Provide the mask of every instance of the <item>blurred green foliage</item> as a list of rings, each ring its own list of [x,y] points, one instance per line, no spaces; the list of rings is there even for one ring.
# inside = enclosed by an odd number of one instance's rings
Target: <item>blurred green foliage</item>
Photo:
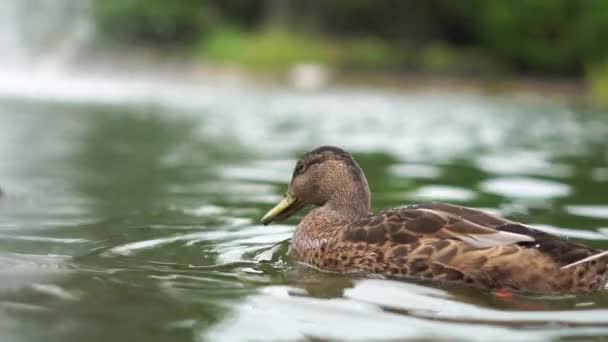
[[[188,42],[197,47],[197,51],[212,59],[265,67],[283,67],[301,60],[315,60],[330,64],[364,66],[413,66],[418,66],[450,70],[450,65],[465,66],[472,50],[474,56],[482,55],[515,72],[549,73],[563,75],[607,74],[598,65],[605,65],[608,48],[604,41],[608,34],[608,0],[469,0],[465,1],[443,0],[347,0],[321,1],[295,0],[173,0],[96,0],[94,8],[100,31],[116,39],[141,43]],[[460,58],[458,51],[468,52]],[[470,64],[478,63],[474,57]]]
[[[112,0],[108,1],[100,0],[94,2],[94,12],[97,23],[104,33],[114,38],[129,41],[134,41],[138,40],[160,42],[193,39],[206,27],[200,0],[184,0],[174,1],[152,0]]]
[[[299,62],[316,62],[336,66],[345,66],[361,68],[372,67],[385,67],[394,65],[398,62],[397,53],[389,44],[377,39],[342,40],[338,41],[316,37],[316,35],[292,33],[284,31],[269,30],[256,33],[249,33],[234,29],[224,29],[213,32],[205,39],[200,46],[201,53],[210,59],[224,63],[234,63],[269,70],[280,70],[287,69]]]
[[[281,69],[286,68],[300,61],[316,61],[328,64],[333,64],[334,59],[332,48],[322,41],[305,36],[291,34],[281,31],[270,31],[257,34],[246,34],[236,29],[223,29],[215,32],[201,43],[201,51],[209,58],[226,63],[236,63],[249,66],[267,69]]]
[[[590,66],[587,75],[587,80],[589,84],[592,94],[593,98],[597,100],[603,104],[608,105],[608,60],[603,63],[597,63]]]
[[[483,2],[477,30],[486,49],[516,66],[530,70],[535,70],[566,73],[582,71],[586,62],[596,60],[606,55],[608,46],[604,43],[608,28],[608,2],[603,0],[570,1],[566,0],[541,1],[535,0],[504,0]]]

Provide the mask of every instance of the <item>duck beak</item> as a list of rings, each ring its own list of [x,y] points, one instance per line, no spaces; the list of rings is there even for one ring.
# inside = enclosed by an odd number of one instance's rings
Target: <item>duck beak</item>
[[[292,196],[288,191],[285,198],[281,200],[278,204],[265,214],[261,220],[261,224],[267,225],[277,218],[284,219],[290,216],[295,211],[296,207],[296,197]]]

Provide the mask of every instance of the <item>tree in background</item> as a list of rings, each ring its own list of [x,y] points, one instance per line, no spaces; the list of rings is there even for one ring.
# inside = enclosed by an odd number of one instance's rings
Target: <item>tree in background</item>
[[[261,1],[233,0],[116,0],[110,1],[96,0],[94,8],[100,30],[112,38],[143,43],[197,43],[226,28],[249,32],[256,32],[268,30],[298,32],[324,39],[342,40],[375,39],[387,42],[395,49],[407,48],[414,49],[439,43],[452,49],[473,48],[498,61],[515,71],[570,75],[581,74],[591,66],[604,65],[608,47],[603,40],[608,34],[608,0],[578,0],[470,0],[466,1],[434,0],[423,1],[411,0],[338,0],[330,1],[308,0],[265,0]]]

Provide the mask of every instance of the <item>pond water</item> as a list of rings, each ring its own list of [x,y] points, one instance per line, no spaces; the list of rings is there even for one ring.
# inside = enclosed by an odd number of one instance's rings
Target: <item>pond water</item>
[[[489,292],[457,286],[356,278],[324,274],[292,263],[287,250],[297,219],[264,228],[258,219],[282,196],[298,155],[321,144],[335,144],[351,150],[365,171],[371,187],[374,209],[434,200],[482,208],[600,248],[608,248],[608,114],[586,106],[529,97],[488,96],[424,91],[395,92],[356,88],[336,88],[307,94],[283,88],[240,84],[226,86],[88,78],[16,79],[0,82],[0,185],[4,193],[0,199],[0,341],[174,341],[411,340],[574,340],[608,336],[608,291],[582,296],[517,296],[508,301]]]

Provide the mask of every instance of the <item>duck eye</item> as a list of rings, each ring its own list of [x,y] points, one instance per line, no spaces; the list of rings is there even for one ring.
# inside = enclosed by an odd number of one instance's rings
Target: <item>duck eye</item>
[[[299,174],[303,171],[304,165],[302,163],[298,163],[296,166],[295,170],[294,171],[294,176],[298,175]]]

